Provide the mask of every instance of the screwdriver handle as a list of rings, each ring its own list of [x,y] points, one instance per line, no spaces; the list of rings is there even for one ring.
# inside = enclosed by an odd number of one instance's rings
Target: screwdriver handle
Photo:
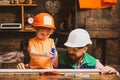
[[[53,48],[51,49],[52,55],[53,55],[51,59],[55,58],[54,57],[55,52],[55,48]]]

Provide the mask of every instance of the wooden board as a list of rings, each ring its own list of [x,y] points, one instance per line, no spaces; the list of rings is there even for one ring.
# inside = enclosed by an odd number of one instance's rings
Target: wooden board
[[[0,69],[0,80],[2,79],[7,80],[22,80],[20,79],[25,80],[82,80],[80,79],[85,80],[119,80],[120,78],[120,77],[119,77],[115,74],[99,75],[101,74],[90,74],[93,73],[99,73],[99,70],[95,69]],[[47,72],[51,71],[49,72],[54,71],[58,71],[60,73],[64,73],[61,75],[62,74],[56,75],[39,75],[39,72],[46,72],[47,70]],[[85,72],[90,72],[87,74],[81,74],[83,73],[87,73]],[[16,74],[13,73],[18,73]],[[34,74],[35,73],[37,74]]]
[[[119,20],[115,19],[108,19],[104,18],[100,19],[91,18],[87,18],[86,21],[86,28],[90,34],[92,38],[118,38],[119,36],[119,28],[120,30],[119,25]]]
[[[59,73],[90,73],[88,74],[93,73],[99,74],[100,72],[100,70],[96,69],[0,69],[0,73],[8,73],[6,74],[11,73],[30,73],[28,74],[33,73],[46,72],[50,72],[57,71]]]

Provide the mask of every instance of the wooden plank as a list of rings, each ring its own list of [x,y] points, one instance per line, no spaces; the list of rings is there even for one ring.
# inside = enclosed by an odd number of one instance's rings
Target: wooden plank
[[[0,73],[8,73],[6,74],[11,73],[33,73],[46,72],[51,72],[56,71],[60,74],[61,73],[90,73],[88,74],[92,73],[99,74],[100,72],[100,70],[96,69],[0,69]]]
[[[110,40],[106,40],[106,50],[105,57],[106,55],[105,60],[106,65],[117,65],[119,61],[118,58],[119,60],[119,54],[118,47],[119,49],[118,45],[119,47],[119,41],[116,39],[108,39]]]
[[[102,40],[100,40],[92,39],[92,44],[89,48],[88,50],[89,54],[90,54],[96,58],[100,60],[100,62],[104,63],[103,50],[104,47],[103,47],[105,43],[104,44]]]
[[[103,18],[105,19],[101,18],[103,19],[88,18],[86,20],[86,28],[90,34],[92,38],[118,38],[119,36],[119,20],[115,19],[109,19]]]

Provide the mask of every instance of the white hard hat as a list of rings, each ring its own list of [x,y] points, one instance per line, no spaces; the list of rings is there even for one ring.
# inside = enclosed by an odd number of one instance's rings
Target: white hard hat
[[[89,33],[84,29],[76,29],[72,31],[71,31],[68,37],[68,39],[66,43],[64,45],[68,47],[83,47],[89,44],[92,44],[92,42],[90,38]]]

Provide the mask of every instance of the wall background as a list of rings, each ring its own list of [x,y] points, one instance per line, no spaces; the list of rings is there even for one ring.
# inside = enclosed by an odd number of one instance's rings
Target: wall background
[[[59,52],[64,51],[66,51],[66,47],[63,45],[64,43],[67,39],[68,33],[73,29],[78,28],[82,28],[87,29],[90,34],[92,38],[93,44],[89,49],[88,52],[92,55],[99,59],[100,59],[101,62],[106,65],[115,65],[119,66],[120,64],[120,0],[118,0],[118,4],[110,8],[105,9],[89,10],[81,10],[78,6],[78,0],[59,0],[61,3],[61,9],[54,15],[53,16],[55,19],[56,28],[57,28],[53,35],[51,37],[55,39],[56,45],[59,51]],[[35,35],[35,32],[0,32],[0,51],[9,51],[22,50],[26,49],[26,42]],[[38,5],[32,12],[31,10],[31,14],[35,15],[41,12],[48,12],[45,7],[45,1],[49,1],[47,0],[36,0],[36,1]],[[10,15],[13,16],[13,14]]]

